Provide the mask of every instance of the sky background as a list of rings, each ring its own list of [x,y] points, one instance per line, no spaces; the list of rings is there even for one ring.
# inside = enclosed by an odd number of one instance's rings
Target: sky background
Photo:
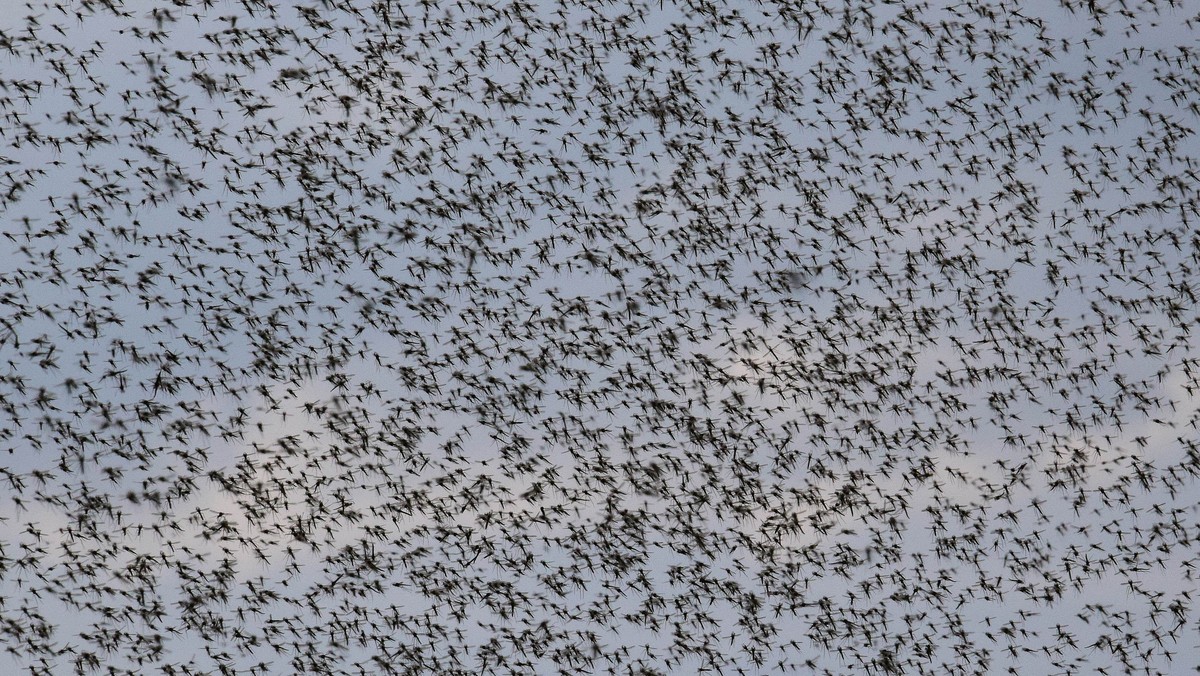
[[[1193,604],[1197,499],[1196,233],[1196,10],[1179,3],[852,3],[504,5],[331,2],[308,5],[244,2],[35,5],[0,15],[0,210],[0,388],[5,454],[0,453],[0,615],[11,669],[47,672],[581,673],[1180,673],[1200,664],[1200,625]]]

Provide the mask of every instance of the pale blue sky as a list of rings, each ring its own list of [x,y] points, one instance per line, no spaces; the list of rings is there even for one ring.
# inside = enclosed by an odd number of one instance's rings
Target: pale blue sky
[[[1148,673],[1178,673],[1200,663],[1200,625],[1190,602],[1195,537],[1196,352],[1187,335],[1195,321],[1195,66],[1171,59],[1195,42],[1195,23],[1162,2],[1138,6],[1135,33],[1115,6],[1103,20],[1044,6],[848,3],[798,32],[784,5],[721,4],[725,28],[705,33],[701,13],[655,2],[625,22],[628,6],[529,10],[525,28],[509,16],[471,24],[478,7],[408,7],[411,24],[361,21],[328,2],[307,13],[245,0],[164,22],[151,3],[126,3],[130,17],[61,15],[53,6],[0,16],[9,54],[1,54],[4,193],[30,169],[43,172],[2,204],[0,373],[6,410],[0,521],[0,619],[24,627],[33,608],[55,629],[45,652],[10,632],[10,669],[69,673],[80,650],[96,651],[104,668],[144,671],[131,638],[102,654],[102,629],[161,634],[165,650],[153,663],[210,672],[220,663],[272,673],[319,669],[268,647],[281,622],[311,629],[312,649],[334,673],[419,672],[414,655],[486,674],[485,647],[544,646],[519,673],[555,673],[554,649],[598,654],[595,673],[783,672],[780,661],[829,673],[940,672],[1121,673],[1120,637],[1136,636],[1143,652],[1127,658]],[[229,599],[207,605],[228,633],[182,628],[180,600],[225,576]],[[468,585],[527,595],[510,618]],[[360,571],[378,587],[335,587],[370,549],[381,569]],[[160,601],[162,617],[103,621],[96,604],[142,611]],[[460,605],[433,602],[421,574],[465,593]],[[372,641],[344,641],[339,623],[358,617]],[[36,55],[19,38],[36,22],[39,43],[63,45]],[[781,287],[779,273],[811,266],[803,287]],[[443,20],[451,34],[422,48],[419,34]],[[310,17],[298,43],[271,31]],[[373,39],[413,60],[360,52]],[[635,618],[644,607],[665,620],[657,633]],[[969,558],[947,554],[945,537],[968,541]],[[530,92],[517,102],[523,66],[534,63]],[[705,552],[688,530],[731,544]],[[601,551],[639,561],[620,574]],[[761,647],[751,617],[775,625]],[[544,28],[556,20],[571,25],[576,41]],[[58,410],[37,411],[40,392],[55,396]],[[23,141],[30,127],[63,143]],[[619,99],[644,113],[620,122]],[[478,541],[492,540],[497,553],[474,557]],[[994,21],[966,13],[974,5],[998,12]],[[322,55],[360,69],[333,73]],[[370,437],[344,432],[358,415]],[[454,190],[486,199],[454,205]],[[1031,199],[1002,192],[1020,180]],[[515,405],[536,388],[537,409]],[[91,505],[92,532],[75,521]],[[789,588],[803,603],[785,612]],[[261,586],[275,602],[249,600]],[[427,612],[445,631],[420,626]]]

